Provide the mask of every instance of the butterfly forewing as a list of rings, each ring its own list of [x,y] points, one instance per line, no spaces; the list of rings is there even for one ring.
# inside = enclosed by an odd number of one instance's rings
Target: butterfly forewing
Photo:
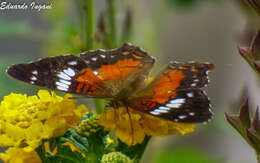
[[[121,47],[113,50],[106,50],[108,51],[101,50],[89,51],[81,53],[80,57],[69,55],[45,58],[38,61],[26,64],[17,64],[10,67],[7,71],[8,74],[14,78],[27,83],[55,90],[77,94],[80,94],[88,97],[101,98],[113,98],[120,93],[121,90],[136,82],[135,86],[140,87],[145,79],[148,75],[154,63],[154,59],[138,47],[126,44]]]
[[[102,81],[97,78],[90,72],[90,77],[92,74],[92,79],[88,79],[90,80],[85,82],[83,81],[79,81],[78,78],[81,74],[82,71],[87,72],[88,67],[84,61],[78,57],[71,55],[67,55],[65,56],[51,57],[38,60],[38,61],[27,64],[17,64],[10,67],[7,72],[10,76],[16,79],[30,84],[35,85],[46,88],[70,93],[79,94],[91,97],[109,97],[110,95],[106,93],[105,89],[102,85]],[[90,90],[95,88],[95,92]],[[84,83],[83,87],[80,83]]]

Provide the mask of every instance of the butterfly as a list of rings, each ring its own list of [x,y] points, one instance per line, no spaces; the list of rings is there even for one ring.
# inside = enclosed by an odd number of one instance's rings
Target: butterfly
[[[30,84],[54,90],[75,94],[82,95],[89,98],[100,98],[111,99],[110,105],[114,107],[118,107],[122,106],[129,107],[141,112],[170,121],[188,123],[194,123],[205,122],[211,119],[213,115],[210,102],[206,94],[201,88],[205,87],[209,82],[208,75],[209,71],[213,69],[214,65],[210,63],[194,62],[188,62],[184,63],[176,62],[171,62],[156,75],[148,85],[147,80],[155,62],[154,58],[148,55],[148,53],[136,46],[125,43],[121,47],[111,50],[101,50],[87,51],[80,54],[80,56],[68,55],[44,58],[37,61],[25,64],[17,64],[13,65],[7,69],[7,74],[16,79]]]

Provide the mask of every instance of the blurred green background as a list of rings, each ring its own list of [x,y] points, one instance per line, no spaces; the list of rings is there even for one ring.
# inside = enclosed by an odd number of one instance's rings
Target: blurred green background
[[[116,23],[119,42],[128,41],[143,48],[151,55],[157,58],[156,64],[153,73],[159,71],[160,67],[171,60],[178,61],[208,61],[216,64],[216,69],[210,74],[211,82],[207,90],[212,102],[215,117],[208,125],[199,125],[194,133],[184,136],[170,136],[163,138],[153,138],[150,143],[144,155],[143,162],[163,163],[252,163],[256,161],[253,151],[225,120],[224,111],[229,111],[237,112],[240,97],[243,92],[249,92],[252,106],[257,106],[259,88],[255,75],[237,52],[236,46],[241,44],[242,35],[247,23],[247,16],[238,6],[235,0],[152,0],[115,0]],[[38,3],[52,3],[52,9],[39,11],[25,10],[0,10],[0,82],[0,99],[11,92],[35,94],[38,88],[11,79],[5,73],[6,68],[12,64],[32,61],[38,58],[72,53],[77,55],[83,47],[81,40],[82,17],[78,1],[61,0],[57,1],[49,1],[39,0]],[[107,40],[99,34],[102,33],[102,13],[106,16],[106,0],[96,0],[95,5],[95,19],[97,26],[97,42]],[[93,101],[80,97],[81,102],[93,109]],[[122,38],[120,34],[129,29],[124,25],[131,27],[131,31]],[[128,11],[130,12],[130,22],[126,22]],[[33,1],[24,0],[20,2],[29,3]],[[95,48],[103,47],[96,43]]]

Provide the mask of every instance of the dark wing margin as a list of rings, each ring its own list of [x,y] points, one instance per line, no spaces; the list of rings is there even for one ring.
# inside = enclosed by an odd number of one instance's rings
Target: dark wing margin
[[[170,64],[159,73],[148,86],[139,92],[133,97],[129,99],[129,106],[140,111],[144,112],[157,117],[176,122],[192,123],[196,123],[205,122],[211,119],[213,114],[211,110],[210,102],[205,92],[201,88],[205,87],[209,83],[208,74],[209,71],[214,68],[214,65],[209,63],[195,62],[180,63],[178,62],[170,62]]]
[[[84,52],[80,54],[80,58],[82,58],[88,65],[92,70],[96,70],[105,65],[114,65],[119,61],[132,59],[134,61],[140,61],[145,62],[154,63],[155,59],[148,55],[148,53],[144,51],[144,50],[137,46],[132,45],[127,43],[125,43],[120,47],[115,49],[109,50],[101,50],[103,49],[96,50],[92,50]]]
[[[80,58],[73,55],[66,55],[64,56],[50,57],[26,64],[17,64],[13,65],[7,69],[7,74],[16,79],[26,83],[46,88],[65,92],[70,93],[84,95],[88,97],[106,97],[109,95],[104,94],[104,89],[101,83],[84,83],[83,87],[87,85],[88,89],[94,89],[90,90],[85,89],[85,91],[79,89],[78,87],[80,83],[76,79],[80,74],[80,72],[88,67],[86,63]],[[92,91],[95,89],[95,92]]]

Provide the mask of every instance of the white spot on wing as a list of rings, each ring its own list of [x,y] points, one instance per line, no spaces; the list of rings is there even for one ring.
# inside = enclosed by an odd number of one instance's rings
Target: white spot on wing
[[[97,57],[92,57],[91,60],[93,61],[97,61]]]
[[[36,81],[38,79],[34,76],[33,75],[30,79],[34,81]]]
[[[100,54],[101,58],[106,58],[106,56],[102,54],[101,55]]]
[[[71,61],[67,63],[70,65],[77,65],[77,61]]]
[[[174,100],[171,100],[170,103],[172,104],[179,104],[184,103],[185,99],[183,98],[178,98]]]
[[[159,115],[161,113],[154,111],[149,112],[154,115]]]
[[[159,109],[162,110],[172,110],[170,108],[162,106],[160,106]]]
[[[69,87],[68,85],[58,81],[57,80],[56,85],[59,86],[66,88],[70,88]]]
[[[71,79],[68,75],[63,72],[60,72],[57,76],[63,79],[67,80],[71,80]]]
[[[193,93],[192,92],[188,92],[190,93],[187,93],[188,98],[189,97],[193,97]]]
[[[30,81],[31,84],[35,84],[35,82],[34,81]]]
[[[161,113],[167,113],[169,111],[165,110],[157,109],[153,111],[155,111]]]
[[[100,74],[98,72],[98,71],[97,72],[96,70],[92,72],[96,75]]]
[[[167,107],[174,108],[178,108],[183,104],[166,104]]]
[[[184,119],[188,116],[184,115],[179,115],[178,117],[181,119]]]
[[[38,75],[38,71],[37,70],[33,70],[32,72],[33,73],[31,74]]]
[[[196,114],[193,112],[189,112],[190,117],[191,116],[194,116]]]
[[[61,86],[57,86],[57,89],[65,91],[69,90],[66,88]]]
[[[191,86],[194,87],[198,84],[195,83],[192,83]]]
[[[74,74],[76,74],[74,70],[70,68],[68,68],[63,71],[68,75],[72,77],[76,75]]]
[[[72,83],[69,81],[60,79],[62,80],[59,81],[67,85],[70,85]]]

